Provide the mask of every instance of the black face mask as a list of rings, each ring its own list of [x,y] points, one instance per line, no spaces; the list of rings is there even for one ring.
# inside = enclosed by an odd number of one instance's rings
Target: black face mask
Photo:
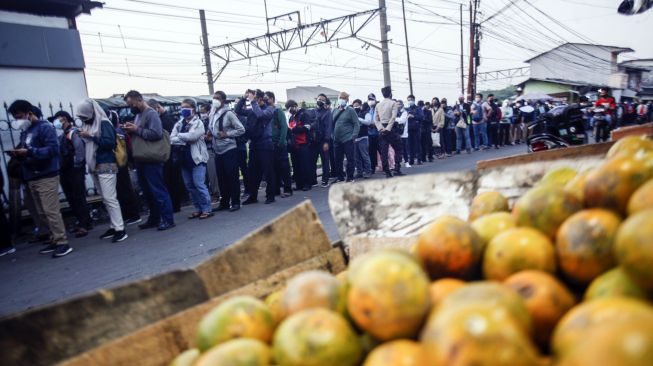
[[[320,100],[317,100],[317,106],[320,108],[324,107],[325,104],[324,101]]]
[[[131,107],[130,110],[133,115],[136,115],[140,113],[141,112],[139,108],[135,107]]]
[[[356,107],[354,108],[356,112],[359,112],[363,109],[360,107]]]

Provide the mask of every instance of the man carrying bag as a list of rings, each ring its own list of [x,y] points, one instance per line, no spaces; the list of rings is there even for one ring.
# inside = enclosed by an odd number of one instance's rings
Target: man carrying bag
[[[169,229],[175,226],[170,195],[165,186],[163,175],[163,165],[168,160],[170,152],[170,139],[167,131],[163,130],[161,121],[157,112],[145,103],[141,94],[137,91],[132,90],[127,93],[124,98],[135,118],[134,123],[128,122],[122,128],[132,136],[132,142],[133,158],[135,162],[139,180],[149,206],[149,219],[143,224],[138,227],[142,229],[155,228],[161,231]]]

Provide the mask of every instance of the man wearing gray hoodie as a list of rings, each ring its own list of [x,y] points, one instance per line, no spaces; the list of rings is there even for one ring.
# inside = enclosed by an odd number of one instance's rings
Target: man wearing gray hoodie
[[[238,162],[236,138],[245,133],[245,128],[227,103],[227,99],[226,94],[222,91],[218,91],[214,93],[209,123],[210,131],[213,137],[213,147],[215,154],[215,161],[218,178],[218,183],[221,194],[220,204],[216,210],[229,210],[231,213],[240,209],[240,184],[238,170]]]

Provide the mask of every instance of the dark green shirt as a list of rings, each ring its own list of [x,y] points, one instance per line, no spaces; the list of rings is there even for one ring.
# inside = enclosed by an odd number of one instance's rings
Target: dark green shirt
[[[355,139],[358,135],[360,128],[360,122],[355,111],[351,106],[347,106],[343,111],[337,108],[332,111],[332,116],[335,123],[333,137],[335,142],[342,143]]]
[[[272,140],[275,147],[285,147],[287,144],[287,138],[288,126],[285,114],[282,110],[277,108],[273,116],[272,123]]]

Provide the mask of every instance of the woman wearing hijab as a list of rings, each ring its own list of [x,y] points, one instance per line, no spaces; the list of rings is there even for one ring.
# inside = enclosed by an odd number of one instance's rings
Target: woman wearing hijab
[[[116,186],[118,168],[114,151],[116,147],[116,133],[113,126],[100,106],[93,99],[85,99],[76,108],[76,114],[84,122],[80,136],[86,141],[86,163],[110,217],[110,228],[101,236],[102,240],[111,238],[113,243],[124,241],[128,236],[124,229],[124,224],[119,203],[117,199]]]
[[[178,159],[182,168],[182,176],[196,210],[187,218],[192,219],[198,218],[205,219],[213,216],[211,202],[211,198],[205,182],[207,170],[207,163],[209,159],[209,155],[204,138],[205,132],[205,125],[196,113],[196,104],[194,100],[190,99],[184,99],[181,104],[181,120],[174,125],[170,138],[172,145],[180,147],[172,150],[178,155],[174,158]]]

